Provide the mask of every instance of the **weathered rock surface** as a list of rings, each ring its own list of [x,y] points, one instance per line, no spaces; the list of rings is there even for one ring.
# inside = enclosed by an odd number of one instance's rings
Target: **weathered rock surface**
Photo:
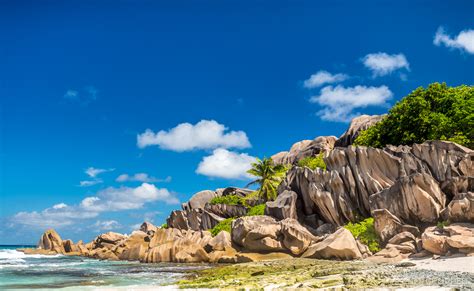
[[[386,209],[404,222],[414,225],[419,225],[425,223],[436,223],[446,202],[446,196],[441,190],[436,180],[426,173],[417,173],[412,175],[402,177],[398,180],[390,187],[370,196],[369,202],[372,210],[379,209]]]
[[[140,227],[140,231],[144,232],[148,234],[153,234],[150,232],[155,232],[157,229],[157,227],[151,223],[149,222],[144,222]]]
[[[303,253],[309,246],[321,240],[321,238],[316,237],[312,234],[305,228],[298,223],[298,221],[292,218],[286,218],[280,222],[281,228],[281,233],[283,237],[282,243],[284,247],[290,251],[294,255],[299,255]]]
[[[38,243],[38,248],[44,250],[48,251],[52,251],[56,253],[63,254],[65,253],[65,251],[62,240],[58,233],[53,229],[49,229],[42,235]]]
[[[232,246],[231,236],[229,232],[225,231],[221,231],[216,236],[209,240],[208,244],[213,251],[223,251],[227,248]]]
[[[296,164],[300,160],[306,157],[314,156],[322,152],[327,152],[333,149],[336,141],[336,137],[332,136],[323,136],[315,138],[314,140],[305,140],[298,142],[293,145],[289,151],[280,152],[276,154],[271,157],[275,164]]]
[[[444,220],[455,222],[470,222],[474,223],[474,192],[468,192],[466,193],[459,193],[455,195],[453,199],[443,211],[442,215]]]
[[[288,218],[297,219],[297,207],[296,209],[297,194],[292,191],[286,190],[280,193],[275,201],[270,201],[266,202],[265,215],[271,216],[278,220],[282,220]]]
[[[339,259],[346,260],[357,259],[361,259],[362,255],[359,249],[356,241],[350,232],[350,231],[344,228],[339,228],[336,232],[332,234],[327,237],[322,241],[312,245],[303,253],[302,257],[307,258],[330,259]]]
[[[408,232],[412,234],[416,237],[420,235],[420,232],[418,228],[410,225],[406,225],[401,222],[397,217],[392,214],[386,209],[378,209],[371,212],[374,219],[374,227],[377,234],[383,244],[389,241],[391,238],[400,233]]]
[[[474,152],[451,142],[437,141],[429,141],[422,144],[395,147],[389,146],[384,149],[361,147],[336,148],[329,152],[325,158],[327,171],[307,169],[295,166],[287,174],[286,178],[279,188],[279,194],[288,189],[297,193],[297,203],[303,217],[297,217],[302,221],[310,221],[307,217],[317,216],[313,221],[320,219],[324,222],[341,226],[349,221],[355,222],[361,217],[368,217],[374,210],[386,209],[399,219],[402,225],[407,224],[415,225],[437,223],[441,214],[451,216],[457,221],[471,221],[472,197],[469,193],[474,191],[473,168]],[[457,198],[443,211],[444,207],[453,197]],[[308,225],[315,228],[319,225]]]
[[[434,254],[441,255],[445,255],[447,252],[449,247],[446,240],[447,238],[443,233],[443,232],[436,227],[428,227],[423,233],[421,237],[422,239],[422,244],[424,249]]]
[[[340,136],[335,143],[335,147],[346,147],[353,144],[353,143],[358,136],[361,131],[365,130],[376,123],[382,120],[385,115],[371,115],[373,116],[365,115],[361,115],[361,116],[354,118],[351,122],[349,127],[347,131]]]

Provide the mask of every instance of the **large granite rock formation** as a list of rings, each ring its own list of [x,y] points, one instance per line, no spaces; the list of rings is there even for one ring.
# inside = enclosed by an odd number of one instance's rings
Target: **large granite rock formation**
[[[56,253],[62,254],[66,252],[65,251],[62,240],[58,233],[53,229],[49,229],[42,235],[38,243],[37,247],[40,249],[48,251],[52,251]]]
[[[365,130],[376,123],[382,120],[385,115],[371,115],[373,116],[365,115],[361,115],[361,116],[354,118],[351,122],[349,127],[347,131],[340,136],[335,143],[335,147],[346,147],[353,144],[353,143],[358,136],[361,131]]]
[[[197,193],[186,203],[182,203],[182,210],[173,210],[167,220],[167,224],[169,227],[184,230],[193,230],[197,231],[210,229],[226,218],[244,216],[247,212],[247,208],[241,205],[227,205],[223,204],[215,205],[211,205],[209,202],[215,197],[230,195],[236,195],[242,197],[244,197],[253,192],[253,190],[233,187],[229,187],[224,189],[218,189],[215,191],[205,190]]]
[[[340,226],[349,221],[355,222],[362,217],[371,216],[377,209],[385,209],[398,219],[401,225],[427,225],[435,223],[440,219],[442,213],[459,221],[471,220],[471,206],[473,186],[474,166],[473,168],[474,151],[451,142],[437,141],[429,141],[422,144],[416,144],[412,146],[388,147],[381,149],[358,147],[337,148],[328,153],[325,159],[327,170],[293,167],[279,188],[279,193],[283,194],[285,190],[295,191],[302,216],[297,218],[306,223],[319,220]],[[315,228],[319,225],[308,225]],[[448,209],[444,210],[448,202]],[[387,236],[384,240],[391,239]]]
[[[276,154],[271,157],[275,164],[296,164],[300,160],[306,157],[314,156],[322,152],[327,152],[333,149],[336,141],[336,137],[332,136],[323,136],[315,138],[314,140],[305,140],[298,142],[293,145],[289,151],[280,152]]]

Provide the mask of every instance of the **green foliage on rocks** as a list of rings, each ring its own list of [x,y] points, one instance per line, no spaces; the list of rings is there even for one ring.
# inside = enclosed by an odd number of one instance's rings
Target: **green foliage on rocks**
[[[220,222],[210,230],[212,236],[215,236],[224,230],[229,232],[230,234],[231,230],[231,228],[232,222],[236,219],[234,218],[229,218],[225,219]]]
[[[359,241],[368,246],[370,251],[374,253],[380,251],[380,246],[379,241],[377,235],[375,231],[374,222],[374,218],[370,217],[366,219],[357,223],[353,223],[349,222],[344,227],[350,231],[355,238],[361,240]]]
[[[248,186],[257,184],[260,188],[257,191],[260,198],[264,199],[265,201],[274,200],[277,195],[277,188],[280,183],[285,176],[288,169],[285,165],[275,165],[271,158],[265,158],[261,160],[257,158],[256,162],[252,164],[252,168],[246,172],[259,178],[246,185]]]
[[[264,211],[265,211],[266,204],[261,204],[254,206],[249,209],[247,213],[247,216],[251,216],[264,215]]]
[[[474,86],[463,85],[451,88],[444,83],[434,83],[425,88],[419,87],[401,100],[390,109],[389,114],[379,122],[359,134],[354,144],[381,148],[387,144],[398,145],[410,145],[414,143],[421,143],[427,140],[443,140],[452,141],[470,148],[474,148]]]
[[[320,168],[324,170],[326,170],[326,165],[323,159],[323,153],[321,152],[320,154],[316,156],[312,156],[306,157],[298,161],[298,166],[303,167],[307,167],[313,170],[317,169],[315,168]]]
[[[240,197],[236,195],[228,195],[224,196],[220,196],[212,198],[209,203],[213,205],[219,204],[234,205],[242,205],[243,203],[243,198]]]
[[[160,227],[160,228],[165,229],[169,228],[168,227],[168,224],[167,223],[163,223]]]

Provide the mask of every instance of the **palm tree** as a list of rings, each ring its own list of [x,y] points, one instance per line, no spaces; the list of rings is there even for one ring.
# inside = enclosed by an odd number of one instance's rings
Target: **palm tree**
[[[257,191],[259,197],[267,201],[276,199],[277,193],[277,188],[284,177],[288,168],[283,165],[274,165],[272,158],[265,158],[261,161],[258,157],[256,162],[251,164],[252,168],[246,172],[259,178],[249,183],[247,186],[258,184],[260,187]]]

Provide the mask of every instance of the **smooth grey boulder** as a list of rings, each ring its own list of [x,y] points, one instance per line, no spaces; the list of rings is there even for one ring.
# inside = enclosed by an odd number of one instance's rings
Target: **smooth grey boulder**
[[[297,195],[295,192],[286,190],[277,196],[276,200],[266,202],[265,215],[271,216],[278,220],[282,220],[288,218],[297,219],[297,212],[296,205]]]

